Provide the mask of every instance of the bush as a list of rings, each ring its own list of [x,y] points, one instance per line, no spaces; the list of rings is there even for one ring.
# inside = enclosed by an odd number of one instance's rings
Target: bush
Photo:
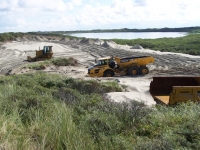
[[[68,58],[67,60],[67,58],[63,58],[53,59],[52,62],[54,65],[59,66],[77,66],[78,62],[77,60],[72,57]]]
[[[1,33],[0,36],[0,40],[1,42],[14,40],[16,37],[21,37],[26,34],[22,33],[17,33],[11,32],[9,33]]]
[[[42,70],[46,69],[46,66],[42,64],[35,64],[37,65],[33,65],[29,66],[29,69],[40,70]]]
[[[63,101],[67,104],[70,105],[70,104],[74,104],[80,101],[81,97],[82,97],[80,93],[76,90],[68,88],[61,88],[59,89],[53,93],[53,96],[57,98],[58,99],[59,99]]]

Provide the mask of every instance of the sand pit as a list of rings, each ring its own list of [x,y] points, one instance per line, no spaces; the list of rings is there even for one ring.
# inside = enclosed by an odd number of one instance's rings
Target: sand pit
[[[180,75],[191,76],[199,76],[200,72],[200,56],[194,56],[183,54],[171,53],[155,51],[147,49],[134,49],[130,46],[124,45],[118,45],[110,41],[105,44],[112,45],[110,46],[104,47],[102,40],[97,40],[91,45],[87,40],[80,42],[78,40],[60,39],[61,40],[49,38],[49,41],[44,42],[38,41],[27,41],[22,38],[17,41],[5,43],[0,44],[0,74],[13,73],[25,73],[32,72],[29,70],[15,69],[30,63],[26,61],[27,56],[35,57],[35,50],[42,49],[46,45],[53,46],[54,58],[63,57],[73,57],[78,60],[80,66],[74,67],[68,66],[62,67],[48,66],[45,71],[51,73],[56,73],[64,75],[69,77],[85,79],[91,79],[105,81],[109,80],[118,81],[124,88],[124,92],[120,92],[108,93],[106,95],[109,99],[118,102],[129,101],[134,100],[138,101],[143,102],[147,105],[154,105],[155,103],[149,92],[149,86],[153,76],[176,76]],[[150,72],[149,74],[143,77],[129,77],[127,76],[107,78],[91,78],[87,76],[87,67],[94,64],[95,57],[111,56],[110,55],[122,57],[129,56],[154,56],[155,60],[155,64],[148,65]],[[28,40],[33,39],[33,37],[27,37]]]
[[[153,105],[157,104],[156,103],[153,98],[150,94],[149,91],[149,87],[151,80],[151,78],[149,79],[145,77],[140,77],[136,78],[119,78],[119,84],[121,84],[124,88],[124,86],[126,87],[125,92],[113,92],[105,94],[105,96],[109,99],[111,99],[116,102],[129,102],[133,100],[144,103],[144,104],[149,106]]]

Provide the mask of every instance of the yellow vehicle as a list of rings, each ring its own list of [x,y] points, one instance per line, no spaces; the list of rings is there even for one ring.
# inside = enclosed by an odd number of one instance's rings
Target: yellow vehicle
[[[128,75],[132,76],[141,75],[145,75],[149,73],[149,70],[147,66],[146,65],[154,62],[154,57],[150,56],[142,56],[136,57],[134,56],[130,57],[126,57],[122,58],[109,56],[109,57],[100,58],[97,60],[97,64],[88,68],[88,75],[92,77],[111,77],[117,74],[120,75]]]
[[[153,81],[151,81],[150,86],[150,92],[156,102],[159,103],[163,104],[170,105],[176,104],[180,102],[184,102],[188,101],[199,102],[200,100],[200,77],[191,77],[178,76],[174,77],[153,77]]]
[[[32,56],[27,56],[27,60],[30,61],[40,61],[44,60],[51,59],[53,54],[52,47],[53,46],[44,46],[42,50],[36,50],[36,56],[32,58],[30,57]]]

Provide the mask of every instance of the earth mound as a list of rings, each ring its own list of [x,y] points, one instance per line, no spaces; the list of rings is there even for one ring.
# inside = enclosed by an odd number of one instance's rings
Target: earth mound
[[[137,44],[133,46],[132,45],[131,49],[143,49],[143,47],[138,44]]]

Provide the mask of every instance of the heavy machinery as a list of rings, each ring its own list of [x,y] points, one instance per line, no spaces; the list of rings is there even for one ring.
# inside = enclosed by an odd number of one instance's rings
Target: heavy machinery
[[[88,75],[92,77],[111,77],[115,75],[115,74],[124,75],[136,76],[137,75],[145,75],[149,73],[149,70],[147,66],[146,65],[154,62],[154,57],[150,56],[142,56],[136,57],[134,56],[121,58],[117,57],[110,56],[108,57],[100,58],[97,60],[97,64],[88,68]]]
[[[153,77],[153,79],[150,84],[150,93],[153,97],[156,102],[161,104],[172,105],[182,102],[191,101],[195,102],[199,102],[200,100],[200,77],[191,77],[179,76],[175,76],[173,77]]]
[[[32,56],[27,56],[27,60],[30,61],[40,61],[44,60],[51,59],[53,54],[52,47],[53,46],[44,46],[42,50],[38,49],[40,50],[36,50],[36,56],[32,58],[30,57]]]

